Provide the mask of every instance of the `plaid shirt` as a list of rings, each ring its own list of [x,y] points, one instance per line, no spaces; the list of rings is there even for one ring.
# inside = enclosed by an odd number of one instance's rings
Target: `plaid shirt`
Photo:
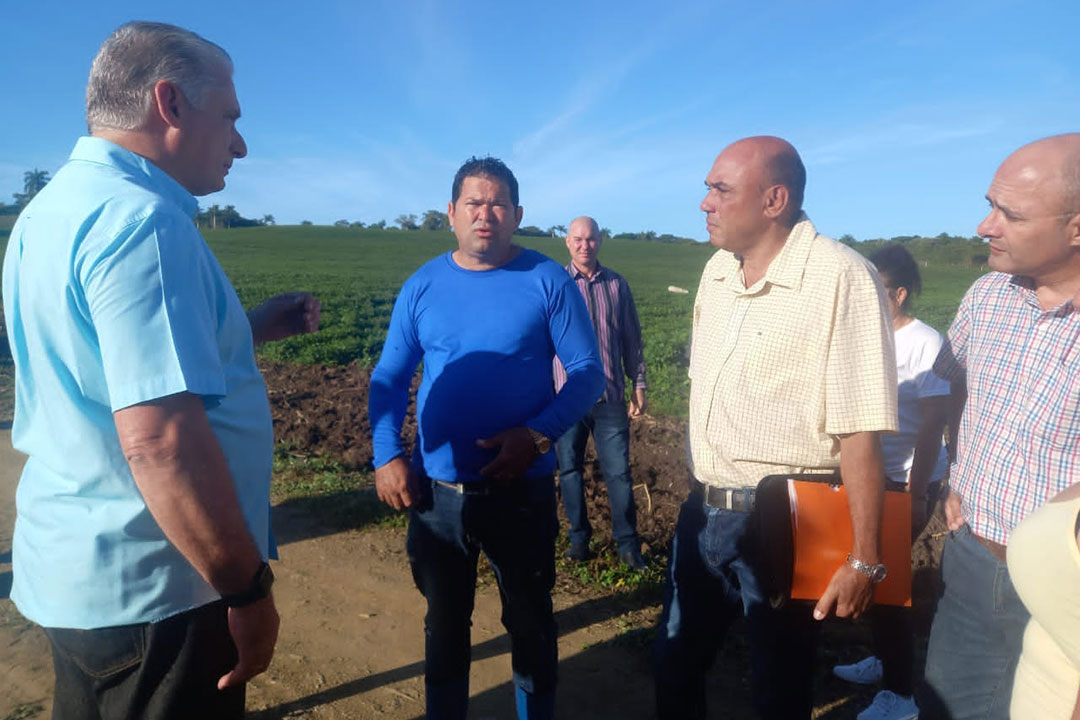
[[[598,401],[625,402],[625,387],[623,373],[632,380],[634,388],[646,388],[644,355],[641,329],[635,305],[627,282],[620,274],[599,265],[590,279],[570,263],[565,268],[573,278],[585,301],[597,339],[605,376],[605,389]],[[557,393],[566,381],[566,373],[557,356],[553,363],[555,387]]]
[[[964,515],[975,534],[1005,544],[1011,531],[1027,514],[1065,487],[1080,480],[1080,315],[1068,301],[1051,310],[1043,310],[1029,281],[1002,273],[989,273],[975,282],[965,295],[933,370],[941,377],[951,381],[961,380],[966,371],[968,397],[959,428],[957,458],[950,483],[963,500]]]

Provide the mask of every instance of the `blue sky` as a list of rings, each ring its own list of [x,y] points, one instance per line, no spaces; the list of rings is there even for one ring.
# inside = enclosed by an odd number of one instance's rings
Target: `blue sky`
[[[652,229],[705,240],[701,201],[704,177],[715,155],[729,142],[750,134],[777,134],[794,142],[808,167],[806,210],[822,232],[864,238],[908,234],[974,234],[994,169],[1013,148],[1041,136],[1080,129],[1080,53],[1075,52],[1079,0],[951,0],[895,2],[563,2],[411,1],[329,2],[240,2],[189,0],[173,8],[123,0],[90,3],[14,3],[4,9],[0,62],[0,198],[10,202],[27,168],[57,170],[84,129],[83,92],[92,57],[109,31],[130,18],[180,23],[225,47],[233,57],[249,155],[233,167],[226,190],[200,202],[235,205],[246,216],[274,215],[279,223],[392,220],[400,214],[446,208],[453,171],[470,154],[492,154],[505,159],[519,179],[525,224],[549,227],[589,213],[615,232]]]

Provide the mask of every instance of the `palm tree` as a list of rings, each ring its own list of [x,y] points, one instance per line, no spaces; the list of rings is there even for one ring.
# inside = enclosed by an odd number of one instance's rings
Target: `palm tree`
[[[24,172],[24,192],[13,194],[17,204],[24,207],[50,180],[49,172],[35,168]]]

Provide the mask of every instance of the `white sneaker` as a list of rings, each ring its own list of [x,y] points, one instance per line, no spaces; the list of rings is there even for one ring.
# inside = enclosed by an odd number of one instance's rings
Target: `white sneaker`
[[[917,720],[919,713],[918,708],[912,697],[901,696],[887,690],[883,690],[876,695],[872,704],[856,716],[856,720]]]
[[[872,655],[856,663],[848,665],[838,665],[833,668],[833,673],[838,677],[846,681],[864,685],[880,683],[883,673],[882,663],[877,657]]]

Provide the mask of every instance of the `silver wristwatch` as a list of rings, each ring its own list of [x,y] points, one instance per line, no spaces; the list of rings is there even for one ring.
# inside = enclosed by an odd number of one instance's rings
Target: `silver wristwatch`
[[[873,584],[879,583],[885,579],[887,575],[887,567],[883,564],[870,564],[862,562],[849,553],[846,558],[846,564],[855,570],[855,571],[867,576]]]

